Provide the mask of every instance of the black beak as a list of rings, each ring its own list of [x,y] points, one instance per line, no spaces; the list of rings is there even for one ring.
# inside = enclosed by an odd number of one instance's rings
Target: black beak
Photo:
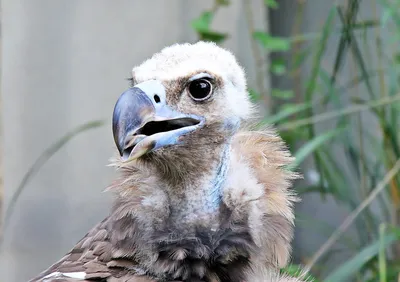
[[[161,82],[154,80],[149,80],[135,86],[122,93],[115,106],[113,116],[113,130],[114,140],[121,156],[123,160],[136,159],[150,151],[169,145],[173,145],[179,143],[179,137],[192,131],[203,125],[204,118],[188,114],[184,114],[176,111],[171,108],[166,104],[165,93],[165,89]]]
[[[112,124],[113,124],[113,130],[114,140],[122,157],[125,148],[129,145],[130,141],[126,138],[129,133],[132,133],[146,123],[146,119],[150,120],[155,110],[151,101],[147,95],[139,88],[133,87],[124,92],[120,97],[115,105]]]

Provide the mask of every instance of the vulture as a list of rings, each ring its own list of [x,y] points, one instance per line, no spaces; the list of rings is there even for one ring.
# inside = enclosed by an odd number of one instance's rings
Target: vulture
[[[231,52],[213,43],[200,41],[194,44],[176,44],[166,47],[132,70],[131,86],[117,99],[112,118],[113,137],[118,151],[110,163],[118,171],[118,176],[107,189],[116,195],[108,217],[93,228],[59,261],[30,281],[166,282],[170,281],[203,282],[287,282],[300,280],[280,274],[280,269],[286,265],[290,257],[294,223],[293,205],[298,200],[290,185],[299,175],[287,168],[293,159],[282,139],[269,126],[261,130],[255,126],[256,108],[249,98],[244,71]]]

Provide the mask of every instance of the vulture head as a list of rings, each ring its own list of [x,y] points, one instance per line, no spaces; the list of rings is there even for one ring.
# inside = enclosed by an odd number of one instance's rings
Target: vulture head
[[[201,42],[196,44],[174,45],[165,49],[140,65],[134,68],[132,72],[132,87],[123,93],[116,104],[113,116],[113,132],[115,141],[123,162],[140,161],[161,165],[168,174],[167,178],[175,180],[192,180],[199,179],[200,174],[209,173],[209,169],[229,145],[241,122],[251,117],[252,109],[246,88],[246,82],[243,70],[238,64],[234,56],[229,52],[210,43]],[[175,179],[181,175],[182,179]],[[189,178],[187,174],[194,175]]]
[[[113,134],[118,153],[111,163],[119,172],[119,178],[107,189],[115,192],[116,198],[110,216],[89,232],[68,255],[48,272],[46,277],[61,273],[62,266],[86,279],[104,279],[100,281],[133,281],[241,282],[294,281],[279,275],[279,268],[285,266],[290,256],[290,244],[292,239],[294,218],[292,208],[296,198],[289,188],[297,175],[284,167],[293,160],[284,143],[271,129],[253,130],[249,125],[255,109],[249,99],[244,71],[230,52],[212,43],[200,42],[195,44],[176,44],[164,49],[132,70],[132,86],[122,94],[116,103],[113,114]]]

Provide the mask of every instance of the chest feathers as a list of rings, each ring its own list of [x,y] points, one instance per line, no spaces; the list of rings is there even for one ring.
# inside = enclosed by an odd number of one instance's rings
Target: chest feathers
[[[122,168],[123,181],[115,184],[120,196],[112,213],[110,242],[119,250],[113,255],[134,260],[141,271],[154,277],[159,277],[169,281],[206,281],[237,282],[246,281],[257,269],[282,267],[286,264],[290,254],[290,244],[293,233],[293,219],[292,204],[296,199],[288,189],[291,181],[298,176],[283,167],[293,160],[284,147],[281,139],[272,134],[257,132],[241,132],[235,135],[230,145],[226,145],[222,150],[210,177],[205,177],[201,187],[190,182],[185,189],[169,187],[160,182],[156,174],[139,167]]]

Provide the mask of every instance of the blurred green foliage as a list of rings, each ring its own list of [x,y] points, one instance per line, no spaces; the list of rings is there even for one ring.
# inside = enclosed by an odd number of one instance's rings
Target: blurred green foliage
[[[252,39],[265,54],[275,53],[269,71],[272,75],[293,79],[302,73],[300,89],[249,89],[251,100],[261,103],[266,95],[272,98],[271,107],[261,124],[274,124],[297,158],[292,167],[306,174],[312,169],[318,177],[317,182],[296,189],[300,193],[318,193],[323,201],[328,196],[351,214],[342,225],[327,228],[326,223],[317,222],[308,215],[297,215],[297,225],[328,238],[318,252],[310,257],[303,257],[299,263],[306,266],[315,281],[400,281],[400,177],[399,171],[400,147],[399,137],[400,106],[400,1],[381,0],[373,1],[350,0],[346,1],[332,1],[332,8],[326,12],[325,22],[318,33],[296,34],[286,38],[273,36],[266,30],[250,30]],[[210,40],[222,45],[229,35],[216,32],[211,27],[213,18],[220,8],[229,5],[228,1],[216,1],[213,8],[194,20],[192,25],[201,40]],[[350,258],[334,269],[328,261],[337,256],[344,257],[333,243],[339,243]],[[264,0],[266,9],[280,10],[279,1]],[[374,12],[373,18],[363,19],[360,10],[362,5]],[[283,271],[295,276],[301,268],[293,263]],[[295,18],[303,18],[303,9],[299,5],[307,5],[307,1],[298,1]],[[327,46],[336,48],[334,59],[327,64]],[[354,77],[341,75],[350,64]],[[356,237],[348,235],[347,228],[351,225],[356,231]],[[289,55],[290,60],[283,60],[279,54]],[[310,67],[310,71],[304,72],[305,64]],[[243,1],[244,5],[250,5],[250,1]],[[356,86],[363,91],[354,91]],[[343,83],[343,77],[350,79]]]

